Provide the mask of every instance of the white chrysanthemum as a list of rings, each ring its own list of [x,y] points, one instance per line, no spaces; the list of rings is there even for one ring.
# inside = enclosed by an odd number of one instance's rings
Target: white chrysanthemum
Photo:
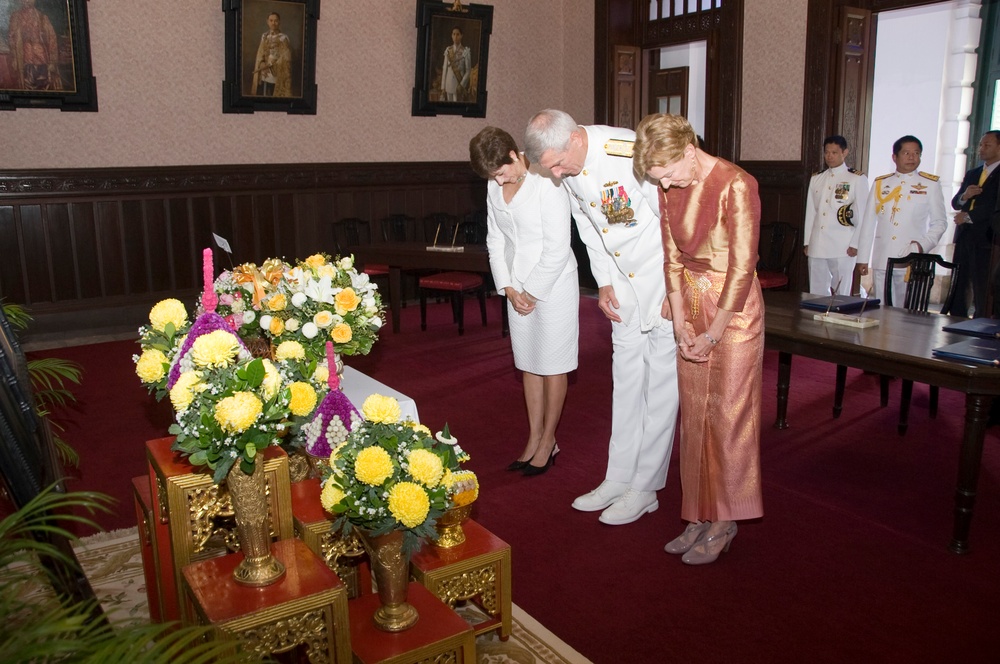
[[[301,308],[307,301],[308,297],[304,292],[297,292],[292,295],[291,301],[292,305],[297,308]]]
[[[312,339],[316,337],[319,331],[318,327],[312,322],[307,322],[302,326],[301,330],[304,337],[308,339]]]

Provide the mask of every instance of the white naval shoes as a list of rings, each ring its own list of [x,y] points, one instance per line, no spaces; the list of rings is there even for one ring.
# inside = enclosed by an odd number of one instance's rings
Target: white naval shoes
[[[572,504],[572,507],[578,510],[588,512],[603,510],[609,506],[625,493],[629,485],[624,483],[605,480],[595,489],[586,494],[575,499]]]
[[[638,520],[642,515],[656,511],[658,504],[656,493],[652,491],[637,491],[629,487],[621,497],[604,510],[598,520],[609,525],[624,525]]]

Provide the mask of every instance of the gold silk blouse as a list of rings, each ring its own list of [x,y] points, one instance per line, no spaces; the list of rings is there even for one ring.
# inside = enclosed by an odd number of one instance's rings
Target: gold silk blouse
[[[709,271],[724,273],[726,277],[718,301],[719,308],[735,312],[742,311],[754,280],[756,265],[761,211],[757,181],[733,163],[720,159],[702,182],[683,188],[672,187],[667,191],[660,190],[661,229],[665,254],[664,266],[667,293],[681,291],[684,268],[697,273]]]

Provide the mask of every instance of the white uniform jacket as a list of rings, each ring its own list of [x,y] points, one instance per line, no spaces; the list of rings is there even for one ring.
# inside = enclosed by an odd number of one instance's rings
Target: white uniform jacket
[[[878,178],[874,181],[866,208],[857,259],[858,263],[868,263],[872,269],[885,270],[887,258],[904,256],[917,249],[910,247],[910,242],[916,241],[926,254],[932,252],[948,227],[943,196],[937,176],[919,172],[904,174],[896,172]]]
[[[664,257],[660,225],[657,186],[644,179],[639,183],[633,174],[631,158],[607,155],[605,142],[612,139],[635,141],[635,134],[632,130],[602,126],[587,126],[588,150],[584,166],[580,174],[561,180],[571,196],[571,206],[580,236],[587,247],[593,275],[599,287],[612,285],[620,306],[618,312],[624,324],[629,324],[629,317],[637,304],[640,317],[640,330],[646,331],[661,324],[661,308],[665,295]]]
[[[497,289],[511,287],[518,291],[525,291],[540,301],[546,301],[560,276],[577,270],[577,262],[571,248],[571,216],[569,202],[559,182],[543,175],[533,165],[525,180],[509,204],[504,201],[502,187],[493,180],[488,182],[487,205],[488,234],[487,239],[491,270]]]
[[[819,173],[812,177],[808,188],[804,229],[804,243],[808,248],[808,257],[821,259],[846,257],[848,247],[858,248],[869,191],[867,178],[861,174],[852,172],[845,164]]]

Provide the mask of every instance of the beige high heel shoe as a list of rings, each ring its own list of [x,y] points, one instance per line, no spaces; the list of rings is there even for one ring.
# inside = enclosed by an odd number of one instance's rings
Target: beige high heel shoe
[[[683,555],[682,560],[685,564],[694,565],[708,564],[714,562],[722,552],[727,552],[738,530],[735,522],[730,522],[729,526],[723,531],[710,536],[704,536],[689,550]]]
[[[707,521],[689,523],[681,535],[665,545],[664,549],[667,553],[674,554],[684,554],[696,544],[701,539],[703,534],[711,526],[711,522]]]

